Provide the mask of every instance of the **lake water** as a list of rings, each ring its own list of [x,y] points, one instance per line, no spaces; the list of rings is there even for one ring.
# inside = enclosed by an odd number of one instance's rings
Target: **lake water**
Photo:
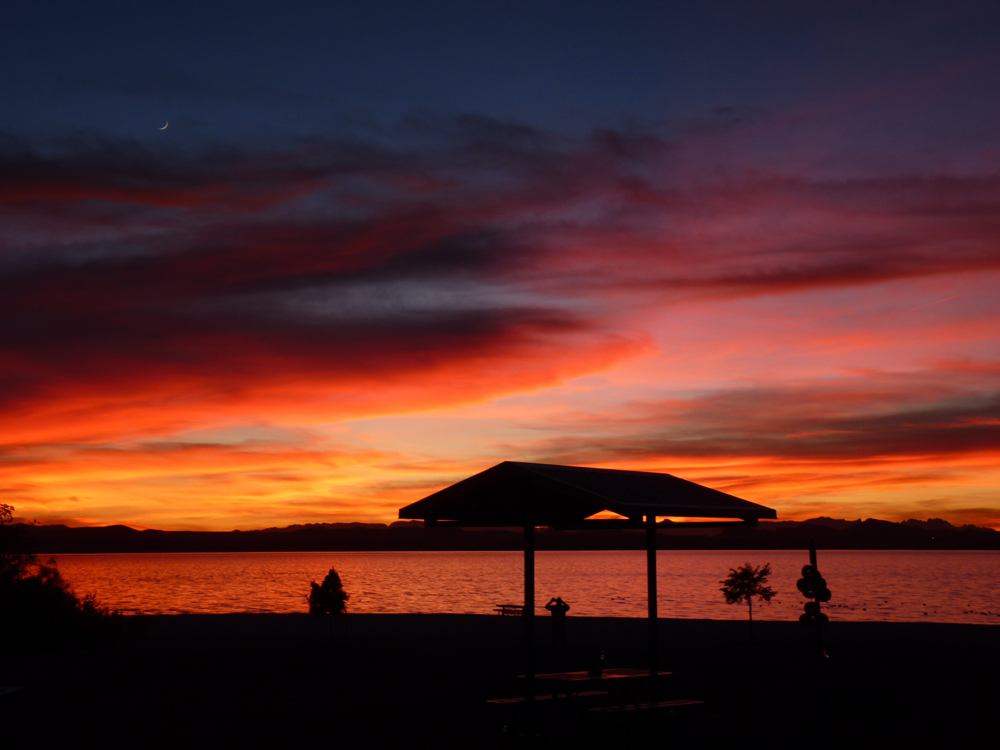
[[[519,552],[491,552],[359,552],[177,553],[57,555],[58,569],[79,594],[95,594],[103,605],[116,609],[154,614],[304,612],[310,581],[321,581],[330,567],[336,568],[350,597],[347,611],[367,613],[450,613],[491,614],[496,604],[523,602],[523,555]],[[1000,624],[1000,551],[820,551],[818,564],[834,596],[824,608],[832,620]],[[805,601],[794,586],[809,555],[800,551],[659,551],[658,556],[659,616],[676,618],[744,619],[747,607],[726,605],[719,590],[721,579],[743,562],[772,565],[771,585],[779,594],[771,604],[754,608],[755,620],[797,620]],[[536,597],[539,613],[551,596],[560,596],[571,605],[571,616],[644,617],[647,611],[644,551],[543,551],[536,553]]]

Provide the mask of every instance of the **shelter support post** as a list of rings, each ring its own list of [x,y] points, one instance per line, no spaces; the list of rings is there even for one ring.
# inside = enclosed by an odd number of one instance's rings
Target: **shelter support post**
[[[523,613],[524,635],[524,708],[525,712],[524,723],[525,735],[529,742],[534,738],[535,701],[535,628],[534,615],[535,603],[534,536],[535,528],[532,521],[524,525],[524,600]]]
[[[649,651],[649,664],[651,703],[656,703],[656,684],[659,665],[658,652],[658,624],[657,591],[656,542],[656,517],[652,515],[646,515],[647,543],[648,629]]]

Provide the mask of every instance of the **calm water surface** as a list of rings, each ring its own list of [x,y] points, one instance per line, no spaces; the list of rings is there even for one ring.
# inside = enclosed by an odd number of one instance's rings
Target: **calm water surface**
[[[310,580],[320,582],[331,566],[336,568],[350,597],[348,611],[370,613],[491,613],[495,604],[523,602],[523,560],[521,552],[367,552],[175,553],[58,555],[59,569],[79,594],[94,593],[106,607],[154,614],[304,612]],[[825,608],[832,620],[921,621],[1000,624],[1000,551],[821,551],[818,562],[834,597]],[[755,607],[755,619],[797,620],[804,601],[794,586],[808,553],[797,551],[659,551],[658,556],[659,615],[667,618],[745,619],[747,607],[725,605],[718,584],[732,568],[747,562],[772,565],[771,585],[779,594],[770,606]],[[645,552],[639,551],[543,551],[536,554],[536,597],[539,608],[552,596],[561,596],[572,606],[571,615],[640,617],[646,614]]]

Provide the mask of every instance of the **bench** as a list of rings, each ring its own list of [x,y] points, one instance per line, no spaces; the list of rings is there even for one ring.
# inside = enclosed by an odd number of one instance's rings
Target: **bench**
[[[640,710],[661,709],[671,709],[699,706],[703,705],[704,701],[696,700],[682,699],[680,700],[661,701],[654,704],[645,703],[595,707],[588,709],[589,712],[608,714]]]
[[[494,610],[498,615],[505,616],[523,616],[523,605],[511,604],[497,604]]]
[[[576,693],[571,697],[566,694],[539,694],[534,697],[537,720],[544,722],[553,721],[559,726],[567,726],[569,722],[568,713],[579,711],[582,717],[582,710],[595,698],[606,696],[608,692],[595,690]],[[515,697],[486,700],[488,705],[502,706],[504,710],[496,709],[497,713],[505,717],[501,729],[505,734],[510,732],[521,723],[523,716],[522,710],[526,703],[526,697]],[[540,710],[543,705],[546,710]]]

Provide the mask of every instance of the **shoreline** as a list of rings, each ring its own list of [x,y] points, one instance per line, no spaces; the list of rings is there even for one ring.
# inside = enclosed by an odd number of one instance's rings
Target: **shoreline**
[[[243,628],[257,627],[266,620],[274,626],[291,629],[299,626],[301,620],[314,620],[306,612],[227,612],[223,613],[125,614],[124,617],[137,617],[173,633],[175,627],[194,630],[202,626],[210,628],[233,625]],[[841,637],[860,638],[871,637],[884,632],[886,636],[896,638],[907,632],[928,634],[939,633],[938,637],[954,637],[953,631],[981,632],[1000,639],[1000,621],[996,624],[924,621],[842,620],[832,619],[826,630],[837,632]],[[476,613],[386,613],[352,612],[348,610],[343,617],[347,622],[363,624],[394,622],[402,626],[414,622],[427,622],[439,618],[445,621],[466,619],[470,622],[506,622],[511,627],[521,627],[522,618]],[[749,619],[674,618],[658,617],[659,627],[677,628],[693,632],[708,629],[718,638],[727,630],[750,629]],[[648,627],[648,619],[644,617],[579,616],[570,614],[566,619],[572,623],[579,623],[587,628],[618,625],[627,627],[626,623],[641,624],[642,628]],[[766,637],[788,637],[788,630],[800,631],[802,627],[797,621],[755,619],[752,627]],[[549,614],[544,612],[535,615],[536,626],[542,636],[548,636]],[[190,625],[177,625],[186,622],[190,619]]]

